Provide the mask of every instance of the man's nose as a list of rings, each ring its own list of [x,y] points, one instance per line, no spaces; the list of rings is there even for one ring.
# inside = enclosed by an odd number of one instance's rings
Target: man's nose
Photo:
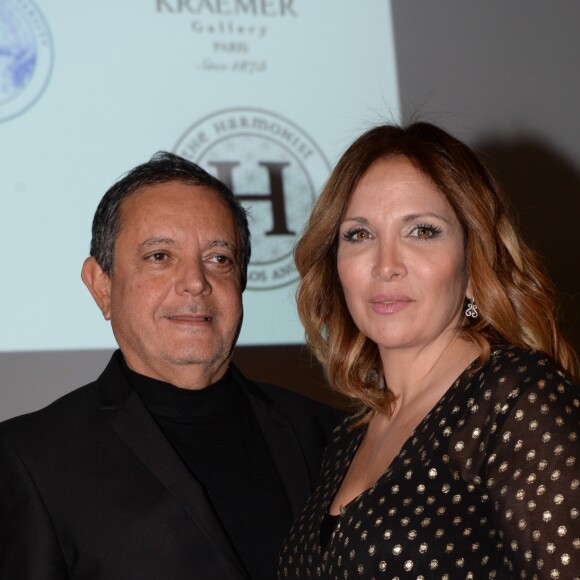
[[[207,278],[203,262],[196,259],[185,260],[179,265],[177,274],[176,287],[177,294],[181,294],[187,292],[193,295],[197,295],[211,292],[211,286]]]

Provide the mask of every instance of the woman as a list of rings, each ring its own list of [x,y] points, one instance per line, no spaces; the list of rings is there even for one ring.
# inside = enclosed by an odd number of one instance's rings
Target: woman
[[[380,126],[361,136],[340,159],[316,205],[295,253],[301,280],[297,302],[310,347],[322,363],[334,388],[360,402],[361,413],[337,429],[323,463],[321,482],[286,541],[279,559],[280,578],[571,578],[580,576],[580,524],[578,450],[580,389],[568,377],[578,374],[577,358],[557,329],[551,287],[529,248],[521,241],[508,212],[506,199],[471,149],[432,124],[416,123],[407,128]]]

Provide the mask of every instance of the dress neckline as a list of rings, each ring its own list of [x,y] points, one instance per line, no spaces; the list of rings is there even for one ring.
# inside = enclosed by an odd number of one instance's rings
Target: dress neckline
[[[358,428],[359,432],[356,437],[349,446],[349,453],[344,455],[345,467],[343,471],[342,476],[337,482],[327,507],[325,513],[332,518],[339,518],[345,515],[353,505],[370,493],[381,483],[387,479],[394,469],[404,458],[407,454],[408,448],[418,432],[422,430],[438,409],[444,405],[447,399],[464,384],[466,378],[471,376],[471,372],[480,360],[479,356],[465,368],[416,426],[401,446],[398,452],[384,472],[379,476],[375,482],[347,503],[342,506],[339,514],[330,514],[329,509],[344,480],[346,474],[368,428],[368,424]],[[490,360],[494,353],[492,348]]]

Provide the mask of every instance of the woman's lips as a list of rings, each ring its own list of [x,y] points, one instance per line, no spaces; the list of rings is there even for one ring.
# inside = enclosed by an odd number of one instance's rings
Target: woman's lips
[[[409,306],[413,301],[408,295],[400,295],[390,294],[388,295],[379,295],[372,298],[369,302],[374,312],[381,314],[391,314],[399,312]]]

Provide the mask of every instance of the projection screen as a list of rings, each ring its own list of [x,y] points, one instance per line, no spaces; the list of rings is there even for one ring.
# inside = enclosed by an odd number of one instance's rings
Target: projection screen
[[[5,248],[1,290],[3,309],[0,352],[106,349],[114,347],[113,335],[79,278],[80,266],[88,253],[92,215],[103,193],[124,173],[159,150],[173,151],[199,164],[229,184],[250,214],[253,249],[248,288],[244,295],[245,320],[239,345],[300,344],[304,336],[293,305],[297,277],[291,254],[311,206],[339,155],[351,140],[374,122],[398,118],[399,106],[390,3],[381,0],[347,0],[127,0],[119,1],[0,0],[0,190],[2,194],[0,233]]]

